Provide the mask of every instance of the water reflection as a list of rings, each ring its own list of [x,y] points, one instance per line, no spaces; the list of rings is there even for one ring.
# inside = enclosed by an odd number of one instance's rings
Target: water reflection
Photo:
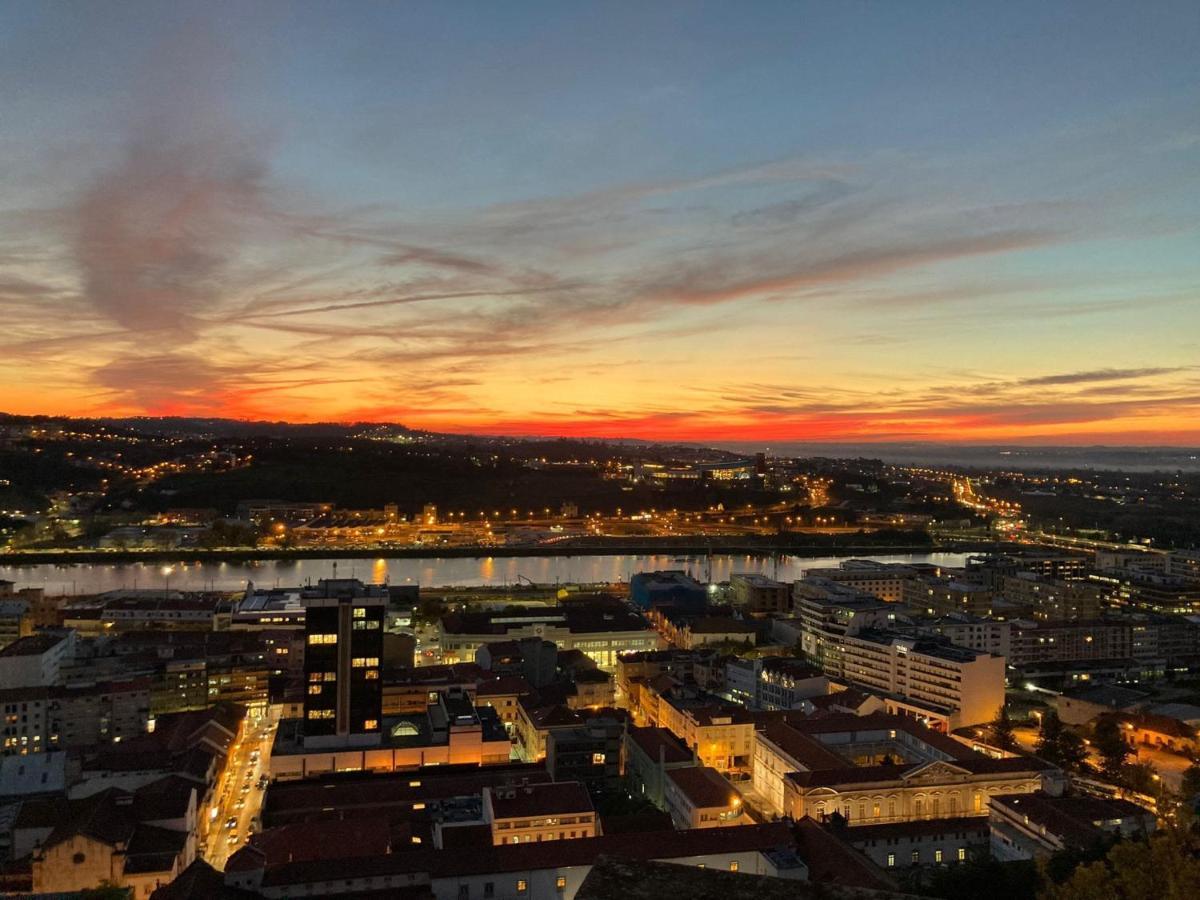
[[[701,581],[726,581],[733,572],[757,572],[786,582],[800,578],[804,569],[836,565],[843,557],[769,557],[720,555],[687,557],[663,554],[637,555],[391,559],[317,559],[177,564],[169,579],[172,590],[238,590],[249,580],[264,586],[291,586],[328,577],[354,577],[397,584],[418,584],[425,587],[499,585],[530,581],[540,584],[626,582],[635,572],[659,569],[683,569]],[[15,581],[18,587],[44,587],[49,594],[95,593],[114,589],[162,586],[162,563],[0,566],[0,580]],[[969,554],[953,553],[878,555],[871,558],[891,562],[927,562],[949,566],[961,566]]]

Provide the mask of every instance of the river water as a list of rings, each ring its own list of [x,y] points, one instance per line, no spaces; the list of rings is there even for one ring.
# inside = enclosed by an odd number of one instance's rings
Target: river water
[[[507,585],[530,581],[540,584],[624,582],[640,570],[683,569],[703,582],[709,578],[717,582],[727,580],[732,573],[756,572],[787,582],[801,578],[804,569],[834,566],[847,557],[769,557],[745,555],[684,556],[664,555],[601,555],[532,557],[304,559],[249,562],[88,564],[0,566],[0,580],[14,581],[18,587],[44,587],[49,595],[88,594],[123,588],[232,591],[244,588],[249,580],[262,587],[287,587],[334,576],[427,587]],[[969,553],[927,553],[900,555],[878,555],[871,558],[887,562],[925,562],[946,566],[962,566]]]

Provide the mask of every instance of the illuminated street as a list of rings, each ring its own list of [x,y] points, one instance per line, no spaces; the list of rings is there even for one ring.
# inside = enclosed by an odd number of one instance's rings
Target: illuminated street
[[[210,825],[207,841],[202,850],[203,857],[217,869],[223,868],[229,856],[245,843],[255,826],[265,795],[265,789],[259,787],[259,779],[268,771],[270,754],[277,723],[248,719],[244,737],[235,747],[230,757],[229,763],[216,788],[216,806],[209,811]],[[227,824],[231,818],[237,823],[231,827]],[[230,841],[235,834],[237,841]]]

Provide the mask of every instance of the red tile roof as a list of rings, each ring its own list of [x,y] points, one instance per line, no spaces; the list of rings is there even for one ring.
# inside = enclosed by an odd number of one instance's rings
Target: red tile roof
[[[557,782],[505,788],[489,788],[494,814],[496,820],[549,815],[590,813],[595,811],[586,787],[577,782]]]
[[[727,809],[735,805],[735,801],[740,801],[740,795],[734,787],[712,768],[700,766],[667,770],[666,775],[682,792],[686,796],[693,807],[700,809],[722,808]]]

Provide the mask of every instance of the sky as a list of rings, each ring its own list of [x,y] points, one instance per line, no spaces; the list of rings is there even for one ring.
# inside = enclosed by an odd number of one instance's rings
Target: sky
[[[388,421],[436,431],[697,441],[908,441],[1200,445],[1200,4],[1182,2],[651,2],[28,2],[0,0],[0,411],[19,414],[216,416],[289,421]]]

